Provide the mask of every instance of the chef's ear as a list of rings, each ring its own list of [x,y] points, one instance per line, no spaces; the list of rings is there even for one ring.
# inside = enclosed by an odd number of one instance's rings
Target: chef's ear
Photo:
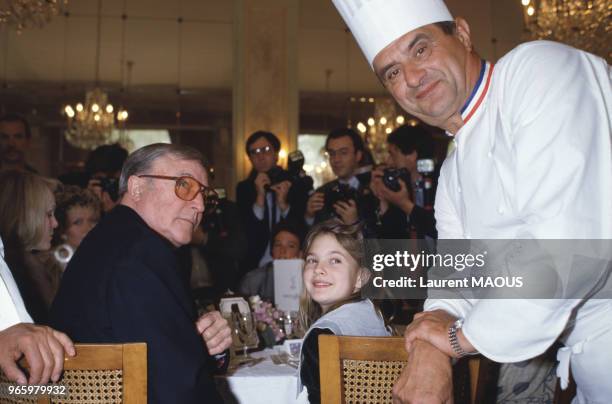
[[[472,52],[473,46],[471,40],[471,33],[469,25],[466,20],[458,16],[455,20],[456,28],[456,32],[455,34],[459,40],[464,46],[468,51]]]

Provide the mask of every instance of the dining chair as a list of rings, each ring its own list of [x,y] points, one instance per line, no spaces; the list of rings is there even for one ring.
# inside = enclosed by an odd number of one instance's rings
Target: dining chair
[[[78,403],[103,404],[145,404],[147,400],[147,347],[145,343],[129,343],[125,344],[75,344],[76,352],[75,357],[65,357],[64,371],[58,385],[66,386],[67,395],[63,396],[42,395],[37,397],[27,396],[7,395],[5,391],[0,390],[0,403],[5,404],[74,404]],[[0,370],[0,383],[9,383],[4,374]],[[27,368],[27,364],[24,359],[20,363],[22,367]]]
[[[400,337],[358,337],[327,335],[319,335],[319,359],[321,386],[321,404],[377,404],[392,403],[392,388],[403,369],[408,359],[408,354],[404,347],[404,339]],[[468,365],[470,377],[470,388],[469,401],[473,404],[481,401],[484,388],[483,383],[479,383],[486,368],[479,356],[469,359]]]

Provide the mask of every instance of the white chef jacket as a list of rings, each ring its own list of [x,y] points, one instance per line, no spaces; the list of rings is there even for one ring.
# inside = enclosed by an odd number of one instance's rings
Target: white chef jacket
[[[455,148],[443,163],[434,205],[439,238],[520,239],[612,239],[612,164],[611,127],[612,97],[609,65],[602,59],[567,46],[547,41],[538,41],[520,45],[493,66],[488,63],[471,99],[462,113],[464,124],[454,137]],[[609,371],[612,360],[612,300],[521,300],[427,299],[425,310],[442,309],[465,320],[462,332],[480,353],[498,362],[516,362],[536,356],[544,351],[572,324],[573,328],[566,332],[566,347],[560,351],[558,373],[566,385],[570,359],[578,390],[577,403],[607,402],[612,396],[612,386]]]
[[[32,319],[25,309],[25,306],[13,277],[9,269],[4,260],[4,245],[0,238],[0,331],[18,323],[25,322],[32,323]]]

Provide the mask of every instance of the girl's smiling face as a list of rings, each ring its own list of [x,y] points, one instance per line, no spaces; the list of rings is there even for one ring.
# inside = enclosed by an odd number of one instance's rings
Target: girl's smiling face
[[[312,299],[320,305],[324,313],[332,306],[360,290],[362,284],[361,271],[356,261],[338,242],[335,236],[331,234],[322,234],[316,237],[306,255],[303,276],[304,285],[308,294]]]

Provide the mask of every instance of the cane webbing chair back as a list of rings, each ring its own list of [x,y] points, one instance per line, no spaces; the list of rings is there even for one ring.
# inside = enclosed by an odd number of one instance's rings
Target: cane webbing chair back
[[[321,404],[392,404],[392,389],[395,382],[400,375],[408,359],[408,355],[404,347],[404,339],[400,337],[357,337],[326,335],[319,335],[319,361],[321,386]],[[471,391],[471,403],[475,400],[478,387],[479,360],[475,359],[470,363]]]
[[[145,343],[132,343],[130,344],[76,344],[76,357],[65,357],[63,376],[57,383],[66,386],[68,394],[64,396],[55,396],[21,397],[14,395],[0,395],[0,404],[80,404],[145,404],[147,400],[147,352]],[[4,383],[8,382],[4,375],[0,371],[0,382]]]

